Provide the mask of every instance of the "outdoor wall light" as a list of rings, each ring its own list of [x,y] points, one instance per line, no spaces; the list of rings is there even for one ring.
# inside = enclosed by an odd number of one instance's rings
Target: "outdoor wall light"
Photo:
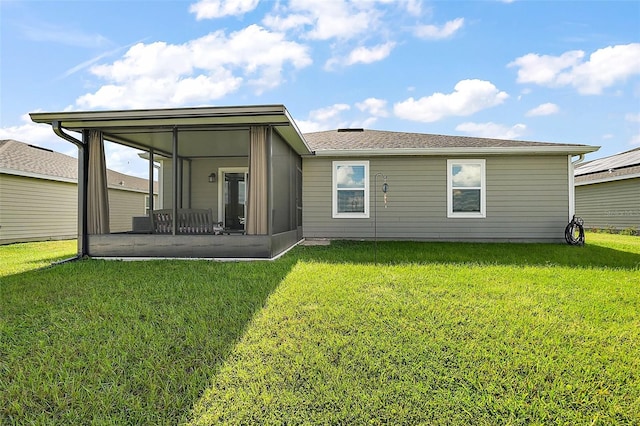
[[[208,175],[208,179],[209,183],[215,183],[216,181],[216,177],[217,177],[215,172],[213,172]]]

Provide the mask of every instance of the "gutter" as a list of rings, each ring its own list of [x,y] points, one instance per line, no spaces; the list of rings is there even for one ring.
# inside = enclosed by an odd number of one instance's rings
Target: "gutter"
[[[318,157],[353,157],[392,156],[433,156],[454,155],[458,156],[477,155],[526,154],[555,154],[580,155],[579,161],[584,160],[584,154],[596,151],[601,147],[595,146],[560,146],[548,146],[542,147],[536,146],[514,147],[459,147],[437,148],[410,148],[380,149],[356,149],[352,150],[344,149],[339,149],[317,150],[307,157],[313,156]]]
[[[585,157],[585,156],[584,152],[583,154],[580,154],[578,159],[571,162],[574,167],[579,164],[583,162]]]
[[[64,139],[76,145],[80,149],[84,148],[85,144],[81,141],[66,133],[62,129],[60,121],[53,121],[51,124],[53,130],[55,134]]]

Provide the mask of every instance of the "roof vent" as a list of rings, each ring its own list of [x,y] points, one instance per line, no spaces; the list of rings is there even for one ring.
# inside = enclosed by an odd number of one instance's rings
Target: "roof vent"
[[[340,128],[342,129],[338,129],[337,132],[362,132],[365,130],[362,128]]]

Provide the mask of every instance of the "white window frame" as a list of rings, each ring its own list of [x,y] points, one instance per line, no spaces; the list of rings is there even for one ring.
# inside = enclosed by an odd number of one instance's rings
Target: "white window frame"
[[[332,218],[369,218],[369,161],[332,161]],[[364,166],[364,188],[337,188],[337,171],[339,166]],[[345,190],[361,190],[364,189],[364,212],[338,212],[338,191]]]
[[[482,159],[447,159],[447,218],[486,218],[486,160]],[[455,188],[466,189],[480,189],[480,212],[453,212],[453,191]],[[479,187],[454,187],[453,182],[453,178],[452,167],[455,165],[480,165],[481,169],[481,181]]]

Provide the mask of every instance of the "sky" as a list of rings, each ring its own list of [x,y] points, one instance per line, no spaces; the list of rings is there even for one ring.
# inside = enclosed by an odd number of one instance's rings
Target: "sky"
[[[640,1],[468,1],[384,0],[252,0],[58,1],[0,0],[0,139],[13,139],[76,156],[74,146],[54,135],[50,126],[32,124],[27,113],[38,112],[275,104],[284,104],[303,133],[349,127],[396,131],[594,145],[602,149],[587,156],[587,161],[640,147]],[[146,177],[147,167],[135,151],[108,144],[107,167],[122,172]]]

